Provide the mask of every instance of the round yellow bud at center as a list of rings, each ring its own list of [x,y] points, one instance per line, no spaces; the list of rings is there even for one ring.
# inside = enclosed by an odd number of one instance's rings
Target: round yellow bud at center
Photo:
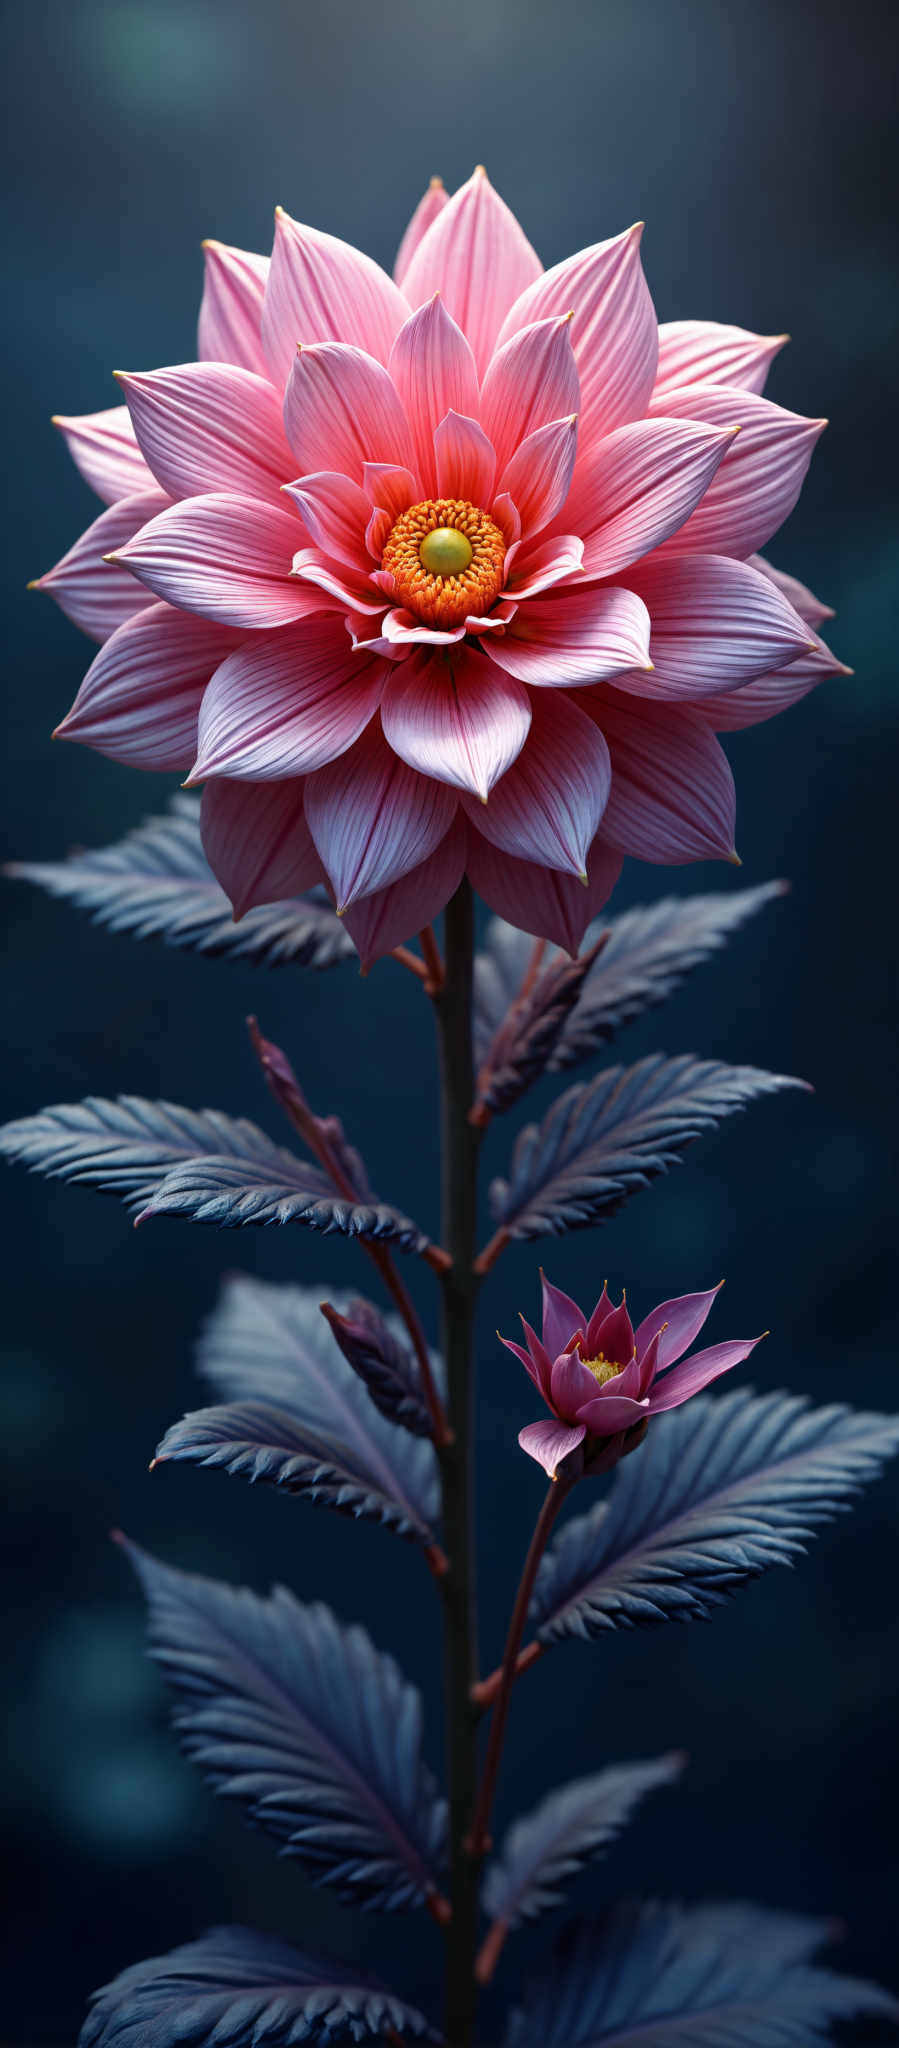
[[[432,574],[446,577],[462,574],[467,570],[472,560],[473,552],[471,543],[465,533],[453,527],[441,526],[427,533],[420,544],[419,555],[423,567]]]

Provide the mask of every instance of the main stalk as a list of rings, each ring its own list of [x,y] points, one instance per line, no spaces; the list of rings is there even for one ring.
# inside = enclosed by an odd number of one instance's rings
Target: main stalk
[[[477,1990],[474,1971],[478,1869],[466,1846],[477,1791],[477,1713],[471,1697],[478,1676],[474,1540],[472,1423],[474,1386],[473,1319],[479,1280],[475,1273],[477,1172],[480,1132],[467,1121],[474,1098],[472,1033],[473,903],[470,886],[464,881],[445,913],[446,982],[435,998],[441,1053],[442,1180],[442,1242],[453,1262],[443,1277],[442,1337],[447,1379],[447,1420],[453,1440],[440,1451],[445,1546],[450,1568],[443,1585],[445,1600],[445,1687],[450,1825],[452,1921],[447,1929],[446,2048],[471,2048]]]

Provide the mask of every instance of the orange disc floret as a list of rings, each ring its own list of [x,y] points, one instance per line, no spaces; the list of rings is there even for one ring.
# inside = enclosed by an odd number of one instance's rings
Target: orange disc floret
[[[503,534],[486,512],[461,499],[425,500],[411,507],[395,522],[383,550],[381,567],[394,577],[397,603],[409,609],[425,624],[446,630],[461,624],[467,616],[485,616],[502,591],[506,543]],[[460,562],[447,573],[439,573],[434,566],[439,561]],[[454,548],[451,536],[461,537]]]

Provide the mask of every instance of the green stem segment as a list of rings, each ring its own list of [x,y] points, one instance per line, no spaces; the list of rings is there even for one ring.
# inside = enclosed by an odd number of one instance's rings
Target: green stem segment
[[[442,1115],[442,1240],[453,1262],[442,1278],[442,1337],[447,1379],[447,1420],[452,1440],[438,1449],[442,1476],[444,1539],[450,1567],[441,1584],[444,1597],[446,1718],[449,1782],[452,1919],[447,1929],[446,2048],[471,2048],[477,1991],[474,1971],[478,1866],[468,1853],[467,1838],[477,1790],[477,1711],[471,1695],[478,1678],[473,1517],[473,1319],[479,1279],[474,1270],[479,1132],[467,1119],[474,1099],[472,1032],[473,901],[466,881],[448,905],[445,916],[445,980],[433,996],[439,1025]]]

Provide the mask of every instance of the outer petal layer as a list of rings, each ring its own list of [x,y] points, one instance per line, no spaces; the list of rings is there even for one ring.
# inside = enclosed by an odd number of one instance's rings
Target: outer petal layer
[[[467,868],[474,889],[495,912],[520,929],[549,940],[575,956],[586,929],[608,900],[621,873],[622,855],[604,840],[602,832],[595,838],[587,859],[587,886],[577,877],[505,854],[471,830]]]
[[[280,207],[276,213],[275,240],[262,311],[262,340],[271,373],[282,389],[298,347],[320,342],[350,343],[385,363],[395,335],[408,314],[408,303],[387,274],[370,258],[338,239],[294,221]],[[308,467],[335,466],[316,462]]]
[[[295,516],[261,501],[229,494],[212,494],[193,498],[153,517],[117,555],[147,587],[170,603],[223,623],[250,629],[281,626],[321,608],[326,599],[289,576],[300,529]]]
[[[655,672],[623,680],[621,685],[645,697],[670,699],[674,697],[701,698],[705,692],[731,688],[761,674],[784,667],[810,646],[810,633],[775,586],[747,564],[716,556],[658,554],[628,572],[628,584],[646,602],[652,621],[650,648]]]
[[[226,658],[211,679],[200,711],[197,761],[191,779],[197,782],[213,774],[260,781],[302,776],[334,760],[355,742],[377,709],[388,666],[382,660],[352,651],[342,620],[337,614],[325,613],[275,632],[255,635]]]
[[[660,865],[681,864],[700,859],[733,858],[735,799],[733,780],[726,756],[706,726],[689,710],[655,706],[648,712],[607,690],[594,711],[609,746],[612,764],[612,785],[603,823],[603,835],[622,852]]]
[[[219,489],[262,497],[277,503],[280,489],[291,473],[294,462],[283,431],[279,398],[269,382],[242,367],[201,361],[143,374],[123,374],[120,378],[141,450],[157,481],[175,500]]]
[[[521,1448],[541,1465],[551,1479],[555,1478],[558,1468],[585,1440],[587,1433],[586,1427],[582,1423],[572,1427],[549,1421],[542,1421],[526,1426],[519,1434],[518,1441]]]
[[[34,586],[52,596],[66,615],[94,639],[103,642],[129,618],[152,602],[151,594],[141,589],[128,570],[108,561],[109,555],[123,548],[144,525],[171,502],[161,490],[154,489],[117,501],[93,522],[54,567],[37,580]]]
[[[656,1356],[656,1370],[662,1370],[681,1357],[701,1331],[720,1290],[719,1286],[708,1291],[670,1299],[658,1305],[638,1326],[635,1337],[638,1358],[642,1360],[654,1338],[659,1335],[659,1344]]]
[[[261,337],[262,306],[270,258],[208,240],[204,245],[205,268],[204,291],[199,317],[198,352],[201,359],[228,363],[262,375],[268,375]]]
[[[693,1355],[655,1381],[649,1396],[649,1409],[652,1414],[663,1412],[680,1405],[724,1373],[749,1356],[760,1339],[727,1341]]]
[[[54,735],[92,746],[103,755],[140,768],[166,772],[187,771],[196,756],[198,711],[211,674],[242,637],[234,630],[191,616],[162,603],[151,603],[120,625],[105,643],[86,674],[72,708]]]
[[[410,658],[391,674],[385,688],[382,709],[383,732],[394,751],[413,768],[486,801],[492,789],[520,754],[531,726],[531,709],[527,691],[510,677],[498,676],[495,668],[465,648]]]
[[[465,868],[466,834],[464,820],[457,819],[441,842],[424,863],[384,889],[374,892],[349,907],[345,913],[346,926],[360,955],[364,971],[396,946],[405,942],[431,922],[443,909],[459,885]]]
[[[439,177],[433,177],[425,193],[415,209],[401,241],[394,268],[394,280],[399,287],[403,287],[405,275],[416,249],[431,225],[448,202],[448,195]]]
[[[737,430],[716,429],[682,421],[643,420],[623,426],[598,443],[578,469],[562,515],[566,526],[584,534],[584,573],[598,577],[612,576],[677,533],[702,499]]]
[[[667,543],[668,552],[710,552],[744,558],[761,548],[795,507],[815,446],[827,422],[803,418],[748,392],[737,392],[714,385],[698,385],[664,393],[653,401],[652,412],[658,417],[689,419],[739,431],[700,503],[682,528]]]
[[[256,784],[217,779],[206,784],[201,803],[201,830],[204,848],[209,864],[232,903],[236,920],[255,905],[288,899],[323,881],[323,870],[304,818],[302,781]]]
[[[425,861],[445,836],[455,815],[456,798],[447,786],[417,774],[397,757],[374,722],[349,753],[307,778],[305,805],[309,827],[334,889],[339,910],[402,877]]]
[[[105,504],[111,505],[126,497],[153,488],[155,481],[137,445],[133,426],[127,407],[121,405],[83,416],[54,416],[53,423],[63,434],[71,456],[81,474]]]
[[[595,725],[560,692],[542,695],[533,701],[533,719],[526,746],[482,807],[467,795],[462,801],[479,832],[502,851],[524,861],[532,861],[577,876],[585,875],[587,854],[605,808],[611,780],[607,747]]]
[[[691,384],[719,384],[755,392],[763,391],[770,365],[787,341],[787,336],[764,337],[741,328],[708,321],[687,320],[659,324],[659,356],[655,395]]]
[[[541,263],[510,210],[495,191],[480,167],[439,213],[416,248],[403,277],[404,292],[411,305],[418,306],[439,291],[447,309],[471,343],[480,376],[484,374],[506,314],[528,285],[541,274]]]

